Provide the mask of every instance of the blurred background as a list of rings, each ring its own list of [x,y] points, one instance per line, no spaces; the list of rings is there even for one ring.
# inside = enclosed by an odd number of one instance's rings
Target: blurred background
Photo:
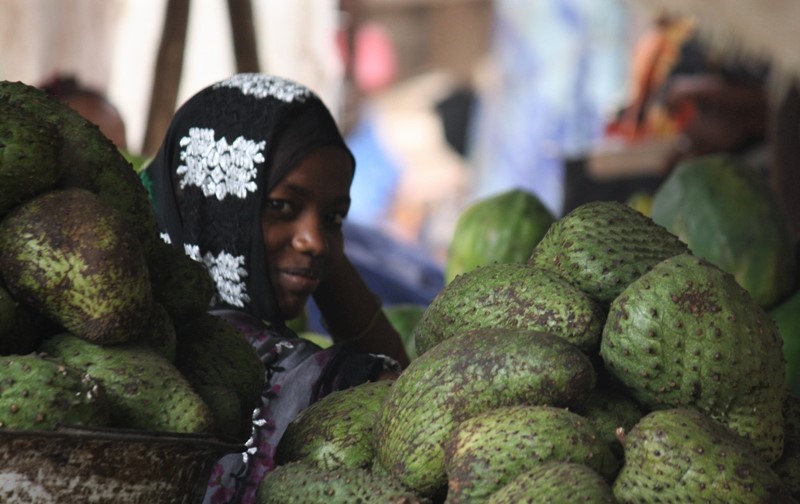
[[[239,71],[259,71],[293,78],[313,88],[334,112],[358,161],[350,220],[416,250],[434,265],[442,265],[458,214],[476,200],[517,186],[532,191],[558,217],[588,199],[628,199],[652,191],[681,156],[720,151],[740,152],[766,171],[797,226],[797,99],[794,82],[799,56],[792,41],[800,16],[795,1],[728,1],[729,9],[707,7],[706,2],[638,0],[0,0],[0,78],[44,86],[65,78],[105,95],[124,121],[124,149],[145,159],[157,150],[173,111],[189,96],[209,84]],[[696,77],[714,77],[711,95],[692,95],[707,82]],[[704,113],[718,123],[702,130]]]

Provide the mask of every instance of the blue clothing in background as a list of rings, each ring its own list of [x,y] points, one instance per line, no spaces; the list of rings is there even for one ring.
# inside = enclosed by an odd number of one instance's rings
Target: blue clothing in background
[[[478,199],[512,188],[523,188],[536,194],[555,215],[561,215],[564,193],[564,159],[587,151],[603,134],[604,125],[614,105],[623,99],[628,76],[629,19],[624,0],[539,0],[532,2],[517,0],[496,0],[491,54],[495,65],[491,83],[480,93],[474,121],[470,162],[476,175],[472,197]]]
[[[396,189],[398,184],[400,168],[382,146],[373,116],[367,109],[359,122],[345,140],[356,160],[356,168],[351,188],[351,205],[348,214],[348,219],[354,222],[369,226],[379,227],[386,218],[393,203]]]

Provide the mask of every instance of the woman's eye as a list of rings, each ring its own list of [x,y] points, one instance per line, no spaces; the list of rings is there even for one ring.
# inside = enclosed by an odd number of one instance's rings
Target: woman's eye
[[[332,212],[329,216],[329,221],[333,226],[337,227],[341,227],[346,216],[347,212]]]
[[[276,214],[283,216],[290,216],[292,213],[292,206],[287,200],[273,199],[268,200],[268,207],[270,211]]]

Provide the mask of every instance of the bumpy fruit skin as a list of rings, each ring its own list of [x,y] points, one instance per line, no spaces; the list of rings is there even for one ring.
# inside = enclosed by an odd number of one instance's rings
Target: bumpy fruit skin
[[[22,82],[0,81],[0,102],[5,101],[24,110],[28,114],[55,128],[60,139],[59,170],[63,173],[57,186],[81,188],[97,194],[101,199],[116,210],[142,245],[146,254],[150,255],[151,245],[159,238],[154,210],[148,198],[147,192],[133,168],[112,141],[102,134],[99,127],[87,120],[76,111],[42,90]]]
[[[20,430],[51,430],[62,424],[104,427],[109,424],[109,409],[103,385],[97,380],[59,360],[37,353],[0,357],[0,428]]]
[[[447,481],[445,470],[443,444],[460,422],[474,415],[492,408],[517,404],[544,404],[567,407],[581,405],[596,385],[595,371],[589,358],[575,346],[556,336],[542,332],[494,328],[486,328],[468,332],[455,338],[446,339],[413,361],[394,382],[379,411],[375,426],[377,464],[420,495],[431,497],[446,489]]]
[[[448,479],[447,503],[452,504],[472,502],[480,502],[522,473],[544,463],[556,461],[583,463],[599,473],[608,482],[612,482],[620,464],[607,443],[599,437],[593,425],[581,416],[566,409],[543,406],[516,405],[496,408],[475,415],[460,423],[444,444],[446,470]]]
[[[684,408],[653,411],[645,417],[625,436],[625,463],[613,484],[614,497],[621,503],[664,502],[704,502],[726,504],[736,502],[790,503],[795,501],[791,498],[777,475],[746,441],[724,426],[698,411]]]
[[[237,438],[242,437],[246,440],[252,428],[252,414],[254,409],[260,402],[266,378],[265,367],[257,352],[241,332],[223,318],[209,313],[203,313],[190,320],[186,320],[176,325],[177,344],[175,365],[194,387],[219,386],[225,387],[237,396],[241,408],[240,417],[243,423],[238,426],[232,425],[224,426],[229,434]]]
[[[549,462],[537,466],[521,474],[491,495],[484,502],[488,504],[518,504],[524,502],[552,502],[596,504],[616,504],[611,488],[606,480],[595,471],[586,465],[573,462]]]
[[[628,395],[612,388],[598,386],[591,395],[577,411],[582,416],[586,418],[594,427],[599,437],[605,441],[613,453],[621,460],[624,456],[622,447],[617,437],[618,428],[628,432],[647,412],[644,408]]]
[[[209,408],[177,369],[157,351],[144,345],[125,344],[104,346],[96,345],[68,333],[62,333],[46,339],[39,347],[42,352],[60,359],[69,366],[80,370],[103,384],[109,401],[111,413],[111,425],[115,427],[155,431],[192,433],[209,432],[213,426],[213,419]]]
[[[145,330],[151,314],[152,296],[148,270],[141,246],[114,210],[89,191],[74,188],[48,191],[28,200],[14,208],[0,223],[0,270],[7,288],[17,300],[47,316],[74,334],[99,344],[112,344],[130,341],[140,336]]]
[[[212,299],[215,292],[215,286],[207,268],[200,262],[193,260],[181,250],[159,239],[153,246],[153,253],[148,255],[148,264],[153,293],[153,299],[164,307],[172,319],[178,323],[185,320],[189,320],[208,311]]]
[[[597,301],[603,303],[610,303],[629,284],[663,259],[688,251],[687,246],[665,228],[624,203],[609,201],[596,201],[579,206],[553,224],[534,250],[528,262],[533,265],[554,271]]]
[[[344,467],[328,470],[307,462],[296,461],[275,468],[264,477],[257,492],[255,504],[321,503],[334,504],[352,504],[356,503],[367,504],[428,504],[428,500],[419,497],[404,487],[393,478],[384,474],[377,474],[362,468],[348,468]]]
[[[473,202],[459,215],[448,250],[445,266],[445,280],[447,284],[457,276],[478,267],[494,263],[525,263],[554,220],[554,216],[535,194],[519,189],[514,189]]]
[[[305,409],[288,425],[276,448],[275,461],[277,465],[299,460],[313,463],[324,469],[344,467],[371,469],[375,456],[373,428],[379,407],[392,385],[390,379],[374,382],[368,382],[331,393]]]
[[[422,354],[439,342],[473,329],[492,327],[545,331],[561,337],[584,350],[597,350],[605,318],[605,314],[597,302],[553,272],[521,263],[496,263],[479,267],[461,275],[442,289],[429,305],[412,332],[417,354]]]
[[[56,129],[20,108],[0,99],[0,216],[6,213],[14,206],[29,198],[54,187],[63,174],[63,170],[58,161],[58,155],[61,143]]]
[[[800,500],[800,397],[788,393],[784,402],[785,434],[784,451],[781,457],[772,467],[781,479],[788,490],[794,498]]]
[[[652,210],[653,220],[668,229],[686,243],[695,255],[705,258],[722,269],[733,274],[737,281],[763,306],[768,309],[775,305],[794,288],[797,261],[794,251],[794,243],[787,218],[766,178],[742,159],[730,154],[717,154],[687,160],[676,166],[654,195]]]
[[[783,420],[781,408],[785,391],[784,364],[781,338],[773,321],[760,305],[727,273],[705,260],[687,253],[663,261],[630,285],[611,305],[601,344],[600,353],[610,373],[623,383],[637,400],[650,409],[673,407],[693,407],[713,417],[752,442],[764,459],[772,463],[781,455],[783,444]]]

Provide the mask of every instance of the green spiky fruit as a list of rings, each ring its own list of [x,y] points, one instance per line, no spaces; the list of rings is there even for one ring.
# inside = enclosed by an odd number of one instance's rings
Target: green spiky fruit
[[[23,109],[0,100],[0,215],[4,214],[16,205],[29,198],[54,187],[63,174],[63,170],[58,161],[58,155],[61,144],[58,133],[54,127],[25,112]]]
[[[5,284],[13,296],[27,306],[44,314],[74,334],[96,343],[111,344],[131,341],[141,336],[149,320],[152,304],[151,286],[146,261],[139,243],[114,210],[89,191],[74,188],[49,191],[28,200],[6,215],[0,224],[0,270]]]
[[[764,308],[771,308],[795,288],[795,273],[797,266],[793,239],[787,216],[767,178],[746,163],[744,159],[730,154],[715,154],[686,160],[675,167],[653,196],[652,220],[664,226],[686,243],[694,254],[704,258],[731,274]]]
[[[638,211],[623,203],[610,201],[596,201],[579,206],[554,223],[534,250],[529,263],[536,266],[554,271],[599,302],[610,303],[629,284],[663,259],[688,251],[687,246],[674,235]]]
[[[53,430],[60,424],[65,424],[103,427],[109,424],[109,409],[103,385],[97,380],[80,371],[57,360],[39,353],[20,354],[0,357],[0,428],[24,430]]]
[[[445,281],[449,284],[456,276],[479,267],[495,263],[523,263],[527,261],[535,247],[555,220],[554,216],[535,194],[521,189],[514,189],[475,201],[459,215],[448,249],[445,267]]]
[[[228,438],[235,442],[245,443],[248,439],[251,432],[244,428],[252,425],[252,415],[246,415],[236,392],[226,386],[218,385],[207,385],[200,384],[192,386],[208,407],[213,418],[213,434]]]
[[[571,462],[549,462],[535,467],[521,474],[491,495],[485,500],[485,504],[516,504],[527,502],[557,503],[616,504],[611,488],[606,480],[594,470],[584,464]]]
[[[543,331],[559,336],[585,350],[594,349],[598,346],[605,316],[599,305],[582,292],[551,271],[519,263],[497,263],[479,267],[461,275],[445,286],[433,300],[415,327],[413,333],[417,355],[422,354],[441,341],[473,329],[489,327],[499,327]]]
[[[0,81],[0,102],[5,101],[23,109],[26,113],[55,128],[60,138],[59,160],[63,173],[58,186],[81,188],[97,194],[100,198],[117,211],[128,227],[140,242],[146,254],[150,254],[152,245],[158,238],[157,225],[154,212],[146,191],[134,169],[111,140],[104,136],[97,125],[93,124],[67,105],[34,86],[16,81]]]
[[[277,446],[275,456],[276,464],[282,465],[292,461],[302,460],[316,464],[328,470],[340,467],[358,467],[370,470],[375,457],[373,428],[379,407],[392,385],[391,381],[383,380],[375,382],[368,382],[331,393],[305,409],[288,425]]]
[[[733,276],[703,259],[686,253],[663,261],[630,285],[611,305],[601,344],[601,355],[612,375],[625,384],[636,399],[651,409],[671,407],[693,407],[708,414],[750,440],[767,462],[774,462],[781,454],[783,443],[783,421],[781,407],[785,391],[784,364],[781,338],[773,321],[760,305],[736,281]]]
[[[175,365],[193,386],[222,386],[234,392],[242,409],[240,413],[243,423],[239,426],[228,426],[232,435],[246,439],[250,434],[252,411],[260,402],[265,380],[265,367],[257,352],[241,332],[224,319],[209,313],[203,313],[190,320],[186,320],[176,325],[177,345]]]
[[[611,450],[619,459],[623,459],[623,448],[618,439],[617,434],[620,430],[627,432],[648,412],[628,395],[606,387],[598,387],[577,412],[587,419],[594,427],[599,437],[605,440]]]
[[[263,478],[258,489],[255,504],[323,503],[330,504],[384,504],[388,503],[401,504],[424,504],[428,501],[417,496],[388,475],[375,473],[361,468],[340,468],[327,470],[307,462],[298,461],[277,467]]]
[[[780,459],[773,465],[773,469],[781,479],[788,490],[794,498],[800,500],[800,397],[788,393],[784,401],[785,435],[784,450]]]
[[[444,455],[449,489],[447,495],[448,503],[481,502],[522,473],[544,463],[556,461],[583,463],[595,470],[610,483],[621,465],[604,439],[600,438],[593,425],[581,416],[566,409],[542,406],[516,405],[496,408],[475,415],[460,423],[444,444]]]
[[[591,361],[584,353],[561,338],[546,333],[498,328],[488,328],[470,331],[456,338],[446,339],[415,359],[394,382],[379,411],[375,426],[376,458],[378,464],[418,494],[431,497],[447,487],[442,444],[461,421],[481,412],[501,406],[519,404],[544,404],[567,407],[582,404],[594,388],[596,377]]]
[[[621,503],[664,502],[703,502],[725,504],[735,502],[794,503],[778,476],[756,452],[750,444],[728,428],[696,410],[679,408],[655,411],[645,416],[625,437],[625,462],[613,485],[614,497]]]
[[[194,433],[211,431],[213,420],[208,407],[178,370],[156,350],[143,345],[125,344],[105,346],[96,345],[68,333],[62,333],[46,339],[39,347],[42,352],[60,359],[67,365],[80,370],[103,384],[109,401],[111,413],[111,424],[115,427],[156,431]]]
[[[215,292],[215,286],[207,268],[200,262],[193,260],[182,251],[160,240],[154,246],[154,253],[148,256],[148,265],[150,274],[154,300],[163,305],[171,317],[177,322],[193,318],[208,311],[213,296]]]
[[[141,342],[155,349],[171,362],[175,362],[177,347],[177,339],[175,327],[172,319],[164,307],[159,302],[154,302],[152,306],[151,316]]]

